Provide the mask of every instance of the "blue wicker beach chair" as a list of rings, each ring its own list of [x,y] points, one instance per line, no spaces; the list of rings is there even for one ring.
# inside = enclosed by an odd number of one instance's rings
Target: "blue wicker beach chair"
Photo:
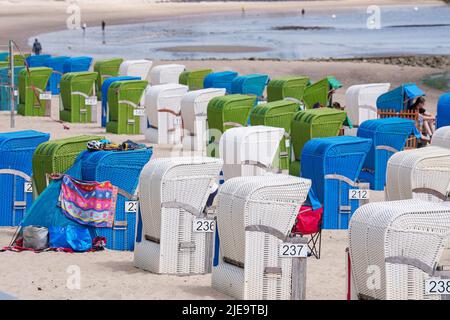
[[[52,57],[46,60],[45,62],[45,66],[53,69],[53,72],[50,78],[49,82],[47,86],[47,91],[51,91],[52,94],[56,95],[60,93],[60,88],[59,84],[64,71],[64,66],[65,62],[70,58],[66,56],[59,56],[57,57]]]
[[[231,90],[233,94],[239,94],[254,95],[260,100],[262,99],[266,85],[267,85],[269,80],[269,76],[265,74],[251,74],[247,75],[237,76],[232,82],[232,86]]]
[[[358,137],[372,139],[373,143],[368,155],[365,161],[361,172],[359,178],[362,181],[370,183],[370,188],[374,190],[383,190],[385,185],[387,164],[390,157],[395,153],[403,150],[409,135],[414,134],[416,138],[420,138],[420,134],[415,125],[414,121],[396,117],[364,121],[359,127],[357,134]]]
[[[0,61],[8,61],[9,53],[7,52],[0,52]]]
[[[117,81],[134,80],[141,80],[141,78],[140,77],[128,76],[119,76],[121,77],[116,77],[108,78],[103,81],[102,88],[102,110],[101,123],[102,127],[106,127],[106,125],[108,117],[108,90],[111,84]]]
[[[28,67],[45,67],[47,62],[51,57],[51,55],[46,54],[44,55],[31,55],[26,58],[26,62]]]
[[[24,215],[26,208],[28,208],[32,202],[32,187],[31,183],[32,167],[32,157],[35,150],[38,145],[49,140],[49,134],[39,132],[31,130],[25,131],[0,133],[0,226],[17,226],[21,221]]]
[[[82,72],[89,71],[90,68],[92,63],[93,57],[81,56],[79,57],[73,57],[68,59],[64,62],[63,69],[63,73],[74,72]]]
[[[5,110],[10,110],[11,95],[11,91],[9,86],[10,84],[10,79],[9,68],[0,68],[0,111]],[[18,83],[19,73],[24,67],[23,66],[14,67],[14,84],[16,91],[18,87]],[[18,99],[18,95],[15,99],[15,108],[17,111]]]
[[[420,96],[424,96],[425,94],[416,84],[412,83],[406,83],[378,97],[377,102],[377,109],[380,111],[393,111],[399,113],[407,109],[412,104],[414,99]]]
[[[437,129],[441,127],[448,126],[450,126],[450,93],[444,93],[439,99],[437,109],[436,123],[436,127]]]
[[[92,181],[109,181],[114,185],[119,188],[119,193],[116,205],[116,209],[115,220],[113,228],[97,228],[97,234],[106,237],[107,241],[107,248],[115,250],[133,250],[134,248],[137,214],[136,207],[132,208],[126,208],[127,201],[137,201],[136,190],[139,182],[139,178],[141,171],[152,155],[152,149],[139,149],[130,151],[99,151],[93,152],[82,161],[81,168],[82,179]]]
[[[350,218],[353,213],[360,205],[359,200],[349,200],[349,189],[360,189],[357,180],[360,174],[363,164],[372,144],[373,140],[349,136],[337,136],[339,137],[318,138],[308,141],[303,148],[301,159],[301,177],[311,179],[312,181],[312,189],[317,199],[323,206],[323,229],[347,229]]]
[[[226,89],[226,93],[229,94],[232,92],[232,82],[238,75],[238,73],[233,71],[224,71],[222,72],[217,72],[211,73],[206,76],[204,80],[204,88],[224,88]]]

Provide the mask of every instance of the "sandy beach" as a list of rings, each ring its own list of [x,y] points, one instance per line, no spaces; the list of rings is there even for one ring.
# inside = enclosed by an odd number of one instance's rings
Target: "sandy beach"
[[[231,299],[211,288],[211,275],[184,277],[155,275],[135,268],[133,264],[133,253],[107,250],[102,252],[73,254],[57,253],[4,252],[0,254],[0,291],[24,299]],[[443,92],[420,84],[425,76],[446,70],[440,68],[404,66],[358,61],[290,61],[207,60],[203,61],[177,61],[189,69],[210,67],[215,71],[234,70],[242,74],[255,73],[266,73],[273,77],[288,75],[309,75],[313,81],[334,74],[345,86],[337,91],[334,99],[344,105],[345,90],[353,84],[390,82],[392,88],[406,82],[417,82],[427,93],[427,110],[435,113],[438,98]],[[103,18],[110,24],[118,24],[170,18],[175,16],[240,11],[244,4],[247,10],[266,10],[282,12],[288,10],[324,10],[332,7],[337,10],[352,7],[366,7],[371,4],[384,5],[412,4],[410,0],[361,0],[294,2],[247,2],[157,3],[137,0],[128,2],[114,1],[103,6],[89,2],[79,1],[84,19],[90,25],[98,25]],[[27,47],[28,38],[40,33],[65,29],[67,3],[48,1],[26,1],[16,2],[0,0],[0,45],[12,38],[23,48]],[[346,259],[345,250],[348,245],[347,231],[333,231],[323,231],[322,256],[320,260],[308,258],[307,273],[307,299],[328,299],[339,300],[346,299]],[[67,124],[69,129],[65,130],[62,124],[55,121],[59,118],[57,97],[52,103],[52,118],[16,116],[16,128],[10,129],[10,112],[0,112],[0,132],[32,129],[51,133],[51,140],[83,134],[101,134],[116,142],[121,142],[129,138],[137,142],[146,143],[143,135],[130,136],[106,134],[99,124]],[[71,290],[67,288],[68,266],[79,266],[81,271],[81,290]],[[15,228],[0,228],[0,247],[8,245],[14,233]],[[371,196],[371,201],[383,200],[384,192],[374,192]],[[431,5],[443,3],[435,0],[421,0],[414,3]],[[154,156],[159,157],[166,152],[154,145]],[[173,61],[155,61],[154,65],[170,63]]]

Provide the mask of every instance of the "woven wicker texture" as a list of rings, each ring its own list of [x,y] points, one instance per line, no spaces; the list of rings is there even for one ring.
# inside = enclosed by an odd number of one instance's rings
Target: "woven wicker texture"
[[[186,130],[183,140],[183,148],[187,150],[206,151],[207,142],[208,138],[207,133],[207,108],[208,104],[213,98],[225,95],[226,91],[224,88],[209,88],[207,89],[203,89],[191,91],[184,95],[181,101],[181,115],[184,129]]]
[[[31,55],[27,57],[26,56],[26,60],[28,67],[32,68],[39,67],[45,67],[46,65],[47,59],[48,61],[51,57],[51,55],[46,54],[42,54],[40,55]]]
[[[222,135],[219,145],[219,154],[224,163],[223,168],[223,178],[227,180],[234,177],[260,175],[265,173],[270,169],[275,157],[281,141],[284,135],[284,129],[280,128],[265,126],[253,126],[249,127],[230,128]]]
[[[82,56],[78,57],[74,57],[67,59],[64,63],[63,70],[64,73],[73,72],[82,72],[89,71],[90,68],[92,63],[93,59],[92,57],[85,56]]]
[[[157,85],[173,83],[174,84],[178,84],[180,75],[185,69],[185,66],[180,64],[168,64],[164,65],[159,65],[152,68],[150,72],[150,83],[152,86]]]
[[[286,134],[280,143],[275,160],[272,167],[288,171],[289,167],[291,152],[290,134],[291,126],[291,122],[295,113],[299,110],[299,106],[296,102],[288,101],[276,101],[263,104],[259,104],[250,111],[250,123],[252,126],[257,125],[263,125],[282,128],[284,129]],[[268,89],[273,81],[285,81],[283,80],[270,80]],[[292,91],[294,87],[292,86]]]
[[[220,250],[222,258],[217,267],[213,269],[212,282],[212,287],[221,292],[239,299],[292,299],[292,260],[278,257],[279,245],[288,237],[293,226],[300,207],[306,198],[311,184],[310,180],[284,175],[267,175],[265,176],[239,177],[228,180],[224,183],[219,191],[217,212],[220,240]],[[281,268],[281,274],[275,276],[265,272],[266,268]]]
[[[11,110],[11,88],[7,86],[11,81],[9,73],[10,69],[6,67],[0,69],[0,83],[3,83],[0,86],[0,111]],[[14,79],[15,89],[18,90],[18,80],[20,71],[25,67],[19,66],[14,68]],[[15,97],[14,108],[17,111],[18,101],[18,97]]]
[[[86,150],[87,141],[104,139],[106,137],[100,136],[93,136],[83,135],[64,139],[56,140],[52,140],[48,142],[40,144],[33,154],[32,162],[33,174],[33,180],[36,194],[39,195],[45,188],[47,184],[47,174],[58,173],[64,173],[71,167],[79,153],[84,150]]]
[[[425,280],[434,276],[450,237],[450,207],[421,200],[413,199],[410,200],[370,203],[359,208],[354,214],[351,220],[349,230],[349,238],[352,275],[358,294],[377,299],[390,300],[416,300],[441,299],[439,295],[425,295]]]
[[[199,70],[187,70],[182,72],[179,77],[179,84],[185,85],[189,87],[189,90],[196,90],[204,88],[204,80],[205,78],[208,74],[212,73],[212,69],[201,69]]]
[[[328,99],[328,95],[331,90],[335,90],[343,86],[334,76],[329,76],[325,78],[310,85],[306,88],[303,96],[303,100],[307,109],[310,109],[314,107],[314,105],[318,103],[324,107],[329,106],[329,102],[332,102]]]
[[[390,83],[375,83],[371,84],[363,84],[350,86],[347,90],[345,96],[345,109],[351,122],[355,126],[359,126],[363,122],[367,120],[376,119],[378,116],[376,102],[379,96],[387,92],[390,87]]]
[[[60,111],[60,119],[69,122],[77,122],[88,123],[92,122],[92,105],[86,105],[86,100],[92,96],[94,92],[95,81],[97,77],[97,73],[93,72],[76,72],[74,73],[68,73],[63,75],[60,84],[62,108],[64,109]]]
[[[142,80],[149,80],[149,74],[153,64],[152,61],[148,60],[127,60],[122,62],[119,68],[119,75],[122,76],[129,76],[138,77]]]
[[[269,76],[266,74],[251,74],[247,75],[237,76],[232,82],[232,87],[231,94],[239,94],[252,95],[256,96],[259,100],[263,95],[267,84],[269,80]]]
[[[149,83],[145,80],[127,80],[125,81],[115,81],[109,86],[108,93],[109,118],[106,125],[106,131],[109,132],[119,134],[140,134],[141,130],[140,126],[141,122],[140,116],[135,115],[135,110],[141,108],[140,104],[146,88]]]
[[[25,116],[45,116],[45,105],[46,101],[39,98],[40,94],[45,92],[48,81],[52,73],[52,69],[44,67],[22,69],[19,73],[19,98],[18,113]]]
[[[211,271],[214,240],[214,233],[207,233],[193,232],[193,219],[198,218],[211,218],[204,215],[203,209],[221,170],[222,164],[220,159],[203,157],[187,158],[180,157],[152,159],[141,173],[139,188],[141,206],[142,228],[142,239],[137,240],[135,247],[134,262],[136,267],[156,273],[184,275],[193,274],[203,274]]]
[[[47,87],[47,91],[50,91],[53,95],[57,95],[60,94],[60,83],[64,70],[64,66],[65,62],[70,58],[66,56],[58,56],[56,57],[52,57],[46,60],[45,62],[45,66],[51,68],[53,71],[48,83]]]
[[[123,61],[123,58],[114,58],[106,60],[96,61],[94,65],[94,71],[97,72],[98,76],[96,84],[97,84],[97,96],[99,100],[101,100],[102,94],[101,90],[103,82],[106,78],[115,77],[119,76],[119,70],[120,66]]]
[[[300,164],[295,164],[295,161],[300,161],[303,148],[306,143],[311,139],[316,138],[337,136],[346,118],[346,113],[337,109],[325,108],[320,108],[314,109],[300,111],[295,114],[291,123],[291,138],[294,154],[294,163],[291,163],[290,170],[290,174],[296,176],[300,176]]]
[[[385,188],[386,199],[390,201],[417,198],[434,202],[439,202],[443,201],[450,191],[450,149],[433,146],[429,147],[399,152],[395,154],[389,159],[387,170],[386,190]]]
[[[415,125],[413,121],[400,118],[386,118],[384,119],[368,120],[362,123],[358,129],[357,135],[359,137],[372,139],[373,143],[370,151],[364,163],[360,176],[360,180],[369,182],[372,190],[383,190],[385,185],[387,164],[389,159],[394,153],[402,150],[409,136],[415,132]]]
[[[444,93],[439,99],[437,107],[436,124],[436,128],[440,128],[446,126],[450,126],[450,93]]]
[[[377,100],[377,109],[382,110],[395,110],[395,112],[400,112],[407,109],[412,104],[414,99],[420,96],[424,96],[426,94],[414,83],[406,83],[388,92],[387,92],[380,96]]]
[[[131,195],[135,194],[137,189],[140,173],[149,160],[152,155],[152,149],[139,149],[130,151],[100,151],[92,152],[87,158],[83,159],[81,166],[81,171],[83,180],[90,181],[109,181],[115,186]],[[113,228],[97,228],[98,235],[106,237],[107,241],[107,248],[115,250],[126,250],[133,251],[134,248],[137,214],[132,212],[128,213],[125,212],[125,202],[132,200],[119,193],[116,204],[116,210]]]
[[[225,95],[227,96],[213,98],[209,103],[207,109],[207,116],[210,133],[210,141],[217,146],[221,136],[227,129],[238,126],[245,126],[251,109],[255,105],[256,97],[247,95],[237,94]],[[215,148],[208,148],[208,155],[213,156],[217,156]]]
[[[310,81],[308,77],[304,76],[291,76],[289,77],[279,78],[270,80],[267,86],[267,101],[271,102],[288,98],[292,98],[302,102],[305,89]]]
[[[238,75],[238,73],[234,71],[224,71],[220,72],[214,72],[207,75],[204,80],[204,88],[222,88],[226,89],[226,94],[230,94],[232,90],[231,88],[233,79],[235,79]]]
[[[450,126],[445,126],[436,130],[433,136],[432,143],[433,146],[439,146],[445,148],[450,148]]]
[[[177,144],[181,143],[182,131],[181,104],[182,97],[187,93],[189,87],[179,84],[163,84],[149,87],[146,93],[145,101],[147,118],[150,124],[150,128],[145,131],[146,140],[152,143],[165,144]]]
[[[322,227],[325,229],[347,229],[350,218],[353,213],[359,206],[359,200],[349,200],[349,189],[358,189],[357,180],[372,143],[371,139],[366,139],[348,136],[338,136],[340,137],[319,138],[308,141],[303,148],[301,162],[301,177],[311,179],[312,183],[312,188],[318,199],[324,206]]]
[[[49,134],[31,130],[23,131],[4,133],[0,133],[0,226],[17,226],[21,221],[26,210],[31,204],[33,199],[32,192],[25,192],[25,182],[31,182],[32,170],[31,162],[33,154],[38,145],[49,140]]]

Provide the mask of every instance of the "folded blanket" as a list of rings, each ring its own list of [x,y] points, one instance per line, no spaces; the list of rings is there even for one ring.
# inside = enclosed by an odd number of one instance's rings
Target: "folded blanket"
[[[113,226],[117,197],[118,189],[108,181],[104,182],[94,182],[77,180],[65,174],[62,179],[60,196],[59,196],[62,212],[70,219],[75,221],[80,224],[96,227],[105,227],[110,228]]]

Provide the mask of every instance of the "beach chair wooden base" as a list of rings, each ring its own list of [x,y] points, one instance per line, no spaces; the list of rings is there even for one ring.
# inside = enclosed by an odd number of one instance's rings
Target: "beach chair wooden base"
[[[396,111],[392,109],[387,109],[389,110],[377,110],[378,118],[385,118],[396,117],[413,120],[418,130],[421,131],[421,129],[419,125],[419,113],[415,111],[411,111],[405,110],[406,111],[396,112]],[[405,145],[404,150],[412,149],[416,149],[418,147],[418,143],[417,138],[413,135],[411,135],[407,140]]]

